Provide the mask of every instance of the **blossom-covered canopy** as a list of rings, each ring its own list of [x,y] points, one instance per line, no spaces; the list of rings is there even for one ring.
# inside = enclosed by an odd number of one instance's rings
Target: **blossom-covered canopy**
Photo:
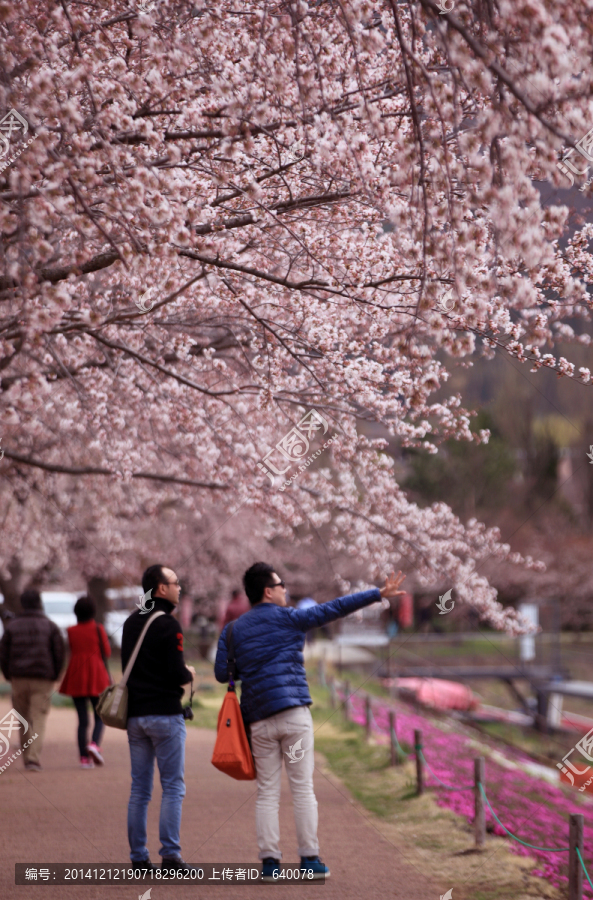
[[[1,110],[18,113],[0,123],[4,139],[0,187],[3,271],[0,277],[0,346],[2,438],[2,503],[16,539],[0,543],[0,562],[6,574],[20,553],[39,566],[67,551],[73,530],[96,529],[84,552],[118,554],[120,515],[156,508],[174,493],[198,517],[208,505],[229,516],[242,507],[264,513],[266,534],[290,534],[302,524],[330,527],[329,553],[356,555],[376,580],[398,565],[447,582],[496,627],[516,628],[513,611],[503,611],[479,567],[489,558],[521,558],[476,520],[462,524],[443,503],[422,509],[409,501],[396,482],[384,441],[365,437],[365,423],[377,423],[403,443],[435,450],[443,439],[487,440],[487,433],[471,434],[469,412],[445,388],[450,368],[480,353],[506,353],[589,385],[590,373],[553,354],[558,339],[588,343],[591,225],[585,224],[561,242],[569,209],[546,203],[546,187],[569,187],[587,171],[587,141],[576,147],[592,126],[589,4],[538,0],[402,3],[395,0],[209,0],[102,0],[92,5],[63,0],[0,0]],[[337,438],[283,491],[257,463],[313,409]],[[58,509],[69,528],[47,527]]]

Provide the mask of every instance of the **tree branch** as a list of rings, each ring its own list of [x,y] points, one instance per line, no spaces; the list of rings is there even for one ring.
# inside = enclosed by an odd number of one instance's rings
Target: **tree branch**
[[[222,269],[235,271],[278,284],[293,289],[300,290],[306,287],[317,287],[321,289],[328,289],[329,285],[325,282],[318,281],[310,279],[300,282],[291,282],[286,278],[282,278],[244,266],[215,258],[207,257],[195,251],[187,250],[181,250],[180,255],[188,258],[197,260],[207,265],[211,265]]]
[[[94,331],[87,330],[83,332],[96,340],[100,343],[113,349],[118,350],[129,356],[147,365],[156,369],[164,375],[174,379],[182,384],[208,396],[214,397],[218,397],[235,394],[237,392],[233,390],[215,392],[199,386],[194,382],[177,373],[170,370],[162,366],[153,360],[124,345],[108,340]]]
[[[72,467],[44,462],[30,457],[26,457],[8,450],[4,449],[4,456],[16,463],[42,469],[49,472],[79,476],[84,475],[93,475],[114,476],[118,474],[115,470],[103,468],[89,467]],[[231,486],[212,482],[204,482],[162,474],[141,472],[133,473],[131,477],[135,479],[144,479],[217,490],[228,490]]]
[[[295,210],[311,208],[318,205],[332,203],[352,197],[350,191],[328,193],[323,195],[308,196],[288,201],[283,201],[264,208],[268,210],[274,210],[279,213],[288,212]],[[228,220],[220,225],[204,224],[195,226],[194,232],[199,235],[204,235],[222,230],[228,230],[253,224],[257,221],[253,213],[248,213]]]
[[[54,283],[65,279],[71,274],[79,275],[84,274],[88,274],[108,267],[121,258],[118,252],[114,250],[108,250],[93,257],[88,261],[78,265],[74,264],[52,268],[43,268],[38,270],[37,275],[39,282],[47,281]],[[21,284],[17,280],[9,277],[0,277],[0,291],[18,287]]]

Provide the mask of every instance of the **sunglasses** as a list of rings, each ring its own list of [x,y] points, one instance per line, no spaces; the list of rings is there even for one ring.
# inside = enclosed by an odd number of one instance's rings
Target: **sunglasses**
[[[285,582],[282,580],[279,581],[268,585],[269,589],[270,588],[280,587],[285,588],[286,586]]]

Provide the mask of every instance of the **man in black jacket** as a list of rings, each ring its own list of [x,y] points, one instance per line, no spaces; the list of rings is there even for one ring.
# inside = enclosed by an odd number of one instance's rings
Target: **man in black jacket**
[[[21,597],[22,612],[6,623],[4,633],[0,642],[0,666],[5,679],[11,682],[13,708],[29,725],[28,734],[38,734],[34,741],[25,740],[24,732],[21,728],[21,746],[26,770],[34,772],[42,770],[39,760],[43,743],[45,728],[53,691],[64,661],[65,645],[58,626],[43,613],[41,595],[35,590],[26,590]]]
[[[137,868],[158,868],[151,864],[147,844],[147,811],[152,792],[155,757],[158,763],[162,791],[159,830],[161,844],[162,868],[182,870],[191,868],[181,859],[180,832],[182,802],[185,794],[184,761],[186,730],[181,703],[183,685],[192,681],[196,671],[184,662],[182,628],[172,614],[178,605],[181,587],[174,571],[160,565],[153,565],[146,570],[142,579],[142,587],[145,594],[141,607],[126,620],[123,628],[121,658],[124,670],[139,637],[151,614],[160,611],[166,613],[151,622],[128,680],[128,716],[127,731],[131,758],[132,786],[128,809],[128,834],[132,861]]]

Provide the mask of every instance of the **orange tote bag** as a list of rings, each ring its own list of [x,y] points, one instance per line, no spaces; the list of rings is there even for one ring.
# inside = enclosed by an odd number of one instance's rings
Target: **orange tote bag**
[[[211,762],[219,770],[238,780],[254,780],[256,776],[254,761],[248,741],[235,688],[234,679],[236,675],[236,668],[234,656],[234,642],[232,634],[234,623],[231,623],[228,628],[227,639],[228,652],[227,661],[229,673],[229,686],[219,713],[217,727],[217,736]]]

